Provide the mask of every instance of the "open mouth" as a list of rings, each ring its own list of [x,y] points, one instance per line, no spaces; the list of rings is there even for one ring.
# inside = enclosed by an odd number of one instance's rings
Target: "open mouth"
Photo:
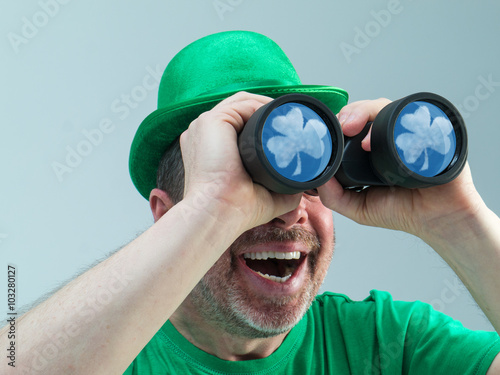
[[[298,251],[286,252],[255,252],[243,254],[244,261],[249,268],[264,278],[279,283],[284,283],[291,278],[294,273],[299,267],[305,258],[305,256]]]

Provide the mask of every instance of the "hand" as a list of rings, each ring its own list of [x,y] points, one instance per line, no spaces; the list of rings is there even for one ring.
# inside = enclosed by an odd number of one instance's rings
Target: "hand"
[[[244,92],[240,92],[222,101],[210,111],[204,113],[191,123],[188,129],[181,136],[180,141],[185,171],[185,177],[184,200],[191,200],[198,209],[216,209],[222,207],[229,208],[231,213],[236,213],[239,219],[243,220],[243,229],[246,230],[267,222],[280,215],[296,208],[299,204],[301,195],[282,195],[270,192],[262,186],[255,184],[247,173],[241,161],[237,144],[237,136],[250,117],[258,108],[272,100],[271,98]]]
[[[482,202],[473,185],[468,164],[461,174],[453,181],[447,184],[423,189],[408,189],[396,187],[371,187],[359,193],[343,189],[341,185],[334,178],[318,189],[323,204],[335,211],[361,224],[399,230],[414,234],[424,239],[431,234],[438,235],[439,225],[451,225],[472,215]],[[377,99],[379,100],[354,102],[344,107],[338,115],[345,135],[353,136],[359,133],[368,121],[373,121],[378,112],[391,101],[387,99]],[[370,132],[362,143],[363,150],[370,152]]]

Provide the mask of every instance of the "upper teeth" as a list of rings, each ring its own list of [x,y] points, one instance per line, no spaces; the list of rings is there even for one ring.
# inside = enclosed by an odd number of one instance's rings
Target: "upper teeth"
[[[270,251],[268,252],[262,252],[246,253],[244,254],[244,258],[249,259],[255,260],[255,259],[259,260],[274,259],[288,259],[286,260],[295,259],[300,259],[300,257],[301,253],[299,251],[289,252],[278,252]]]

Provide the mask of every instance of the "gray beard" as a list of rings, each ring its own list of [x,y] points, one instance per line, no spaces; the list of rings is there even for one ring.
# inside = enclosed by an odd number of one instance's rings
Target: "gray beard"
[[[252,339],[273,337],[287,332],[297,324],[306,313],[315,297],[323,280],[317,280],[314,274],[316,267],[316,261],[320,246],[319,241],[315,238],[311,240],[312,235],[301,230],[297,230],[292,233],[283,231],[277,228],[258,234],[252,233],[235,242],[234,247],[242,246],[246,243],[255,243],[275,240],[279,237],[283,240],[294,240],[310,237],[305,240],[312,250],[307,259],[310,273],[308,286],[302,292],[295,306],[287,309],[287,305],[296,297],[269,298],[265,300],[265,309],[256,309],[232,281],[232,276],[236,271],[236,257],[232,254],[237,252],[231,252],[231,263],[227,274],[214,276],[209,273],[199,282],[188,297],[199,314],[206,322],[231,335]],[[213,293],[220,290],[224,291],[225,297],[223,301]]]
[[[231,335],[250,339],[267,338],[275,336],[287,332],[299,322],[308,310],[315,296],[308,291],[304,293],[300,300],[300,308],[296,309],[295,314],[280,314],[279,319],[270,319],[266,316],[267,312],[249,311],[251,308],[245,299],[235,294],[233,290],[228,290],[227,293],[229,304],[221,304],[215,297],[210,289],[202,280],[195,288],[190,296],[192,303],[204,320]],[[286,298],[278,299],[272,302],[270,308],[279,311],[285,305],[290,298]]]

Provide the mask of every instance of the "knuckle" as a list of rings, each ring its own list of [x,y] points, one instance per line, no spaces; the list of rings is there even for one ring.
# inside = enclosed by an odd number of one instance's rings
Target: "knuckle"
[[[200,114],[196,120],[191,123],[191,126],[196,126],[197,124],[205,122],[210,120],[213,115],[214,110],[209,111],[205,112],[204,112]]]
[[[188,130],[186,130],[182,132],[179,139],[181,143],[185,143],[187,139],[188,135],[188,133],[187,135]]]
[[[237,98],[250,96],[251,94],[245,91],[240,91],[233,95],[233,96]]]
[[[386,105],[392,102],[390,99],[383,97],[381,97],[377,99],[377,102],[383,105]]]

